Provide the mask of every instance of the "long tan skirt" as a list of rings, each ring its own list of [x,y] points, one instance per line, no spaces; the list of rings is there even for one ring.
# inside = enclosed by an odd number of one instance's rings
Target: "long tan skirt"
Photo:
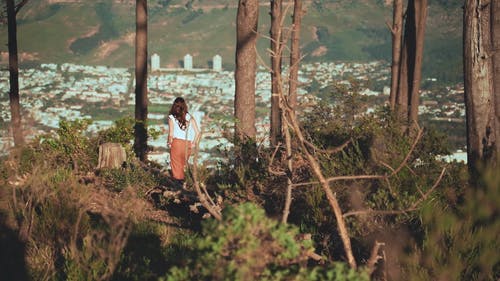
[[[179,180],[184,180],[185,176],[185,172],[184,171],[186,164],[191,152],[191,143],[190,141],[174,138],[171,145],[170,158],[172,173],[173,178]]]

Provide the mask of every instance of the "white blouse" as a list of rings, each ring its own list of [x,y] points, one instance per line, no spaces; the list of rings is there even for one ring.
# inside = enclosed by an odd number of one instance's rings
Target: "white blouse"
[[[175,138],[185,140],[193,141],[195,136],[195,131],[190,121],[191,120],[191,116],[190,114],[186,114],[187,128],[187,132],[180,127],[179,121],[172,115],[167,116],[172,120],[173,126],[173,136],[171,137]]]

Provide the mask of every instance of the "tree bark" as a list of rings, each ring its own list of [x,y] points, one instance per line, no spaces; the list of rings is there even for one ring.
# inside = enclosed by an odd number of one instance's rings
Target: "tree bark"
[[[135,135],[134,150],[138,158],[143,162],[147,160],[147,121],[148,105],[147,82],[147,11],[147,0],[136,0],[136,34],[135,69],[135,77],[136,81],[135,92]]]
[[[414,6],[414,13],[415,35],[415,51],[413,59],[413,68],[414,66],[411,82],[409,104],[409,114],[408,118],[410,125],[414,125],[418,123],[418,111],[420,96],[419,90],[420,92],[421,73],[423,56],[424,40],[425,28],[427,16],[427,0],[419,0],[415,1],[412,1]]]
[[[124,162],[126,162],[126,153],[123,147],[118,143],[104,143],[99,146],[98,169],[105,168],[121,168]]]
[[[408,78],[409,74],[408,63],[408,49],[409,47],[406,38],[403,41],[403,47],[401,53],[401,63],[399,67],[399,75],[397,92],[396,97],[396,110],[398,117],[402,120],[406,120],[408,113],[408,91],[409,93],[408,84]]]
[[[494,91],[493,80],[493,70],[491,40],[492,27],[491,22],[491,5],[490,1],[480,0],[466,0],[464,7],[464,48],[464,83],[466,111],[467,143],[468,165],[474,181],[477,178],[479,165],[485,164],[494,158],[494,153],[496,144],[495,135],[498,128],[495,127],[495,108],[493,95]]]
[[[271,104],[270,127],[270,142],[272,146],[276,146],[282,139],[281,109],[280,108],[280,94],[281,86],[279,83],[278,75],[281,74],[282,68],[282,61],[281,57],[282,53],[281,46],[282,41],[281,36],[282,26],[281,28],[282,6],[282,0],[271,0],[270,2],[271,10],[270,44],[271,52]]]
[[[405,26],[403,49],[401,60],[402,66],[401,65],[400,84],[400,91],[398,94],[398,104],[400,107],[400,115],[404,120],[408,121],[408,119],[410,108],[409,108],[411,97],[411,93],[414,81],[413,80],[415,72],[416,39],[416,21],[415,0],[409,0],[408,2]]]
[[[399,70],[401,62],[400,60],[401,58],[402,32],[403,22],[403,4],[402,0],[394,0],[393,5],[393,23],[391,31],[392,39],[392,54],[391,77],[390,100],[390,107],[393,111],[396,106],[396,97],[398,88],[399,74],[400,74]]]
[[[494,98],[493,96],[494,104],[494,109],[495,113],[494,118],[495,137],[494,160],[494,165],[499,168],[500,164],[500,0],[493,0],[491,3],[491,39],[492,37],[491,43],[493,50],[493,54],[492,58],[493,62],[493,72]]]
[[[299,68],[300,54],[300,35],[301,23],[303,14],[302,5],[302,0],[294,0],[294,7],[292,23],[291,47],[290,56],[290,65],[289,86],[288,103],[294,114],[295,113],[297,102],[298,73]]]
[[[235,99],[234,103],[236,123],[235,126],[235,134],[236,138],[242,141],[250,139],[255,139],[256,135],[255,120],[255,87],[256,65],[256,48],[259,4],[258,0],[239,0],[237,15],[236,33],[237,39],[235,61]]]
[[[15,146],[18,146],[24,143],[24,139],[22,127],[19,88],[19,73],[18,58],[17,35],[16,7],[14,0],[6,0],[8,28],[8,39],[9,61],[9,74],[10,72],[9,81],[10,85],[9,98],[11,117],[11,125]]]

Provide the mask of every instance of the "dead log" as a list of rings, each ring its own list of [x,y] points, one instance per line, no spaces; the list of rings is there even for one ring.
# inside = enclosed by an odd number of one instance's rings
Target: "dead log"
[[[126,162],[126,153],[124,148],[118,143],[104,143],[99,146],[99,153],[98,164],[97,169],[108,168],[118,168],[122,167],[123,163]]]

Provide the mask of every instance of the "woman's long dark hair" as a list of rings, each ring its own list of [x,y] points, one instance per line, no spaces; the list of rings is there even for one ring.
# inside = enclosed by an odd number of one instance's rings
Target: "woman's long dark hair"
[[[187,126],[186,114],[188,113],[188,109],[187,105],[185,101],[182,97],[177,97],[174,101],[174,102],[169,113],[169,114],[174,116],[179,123],[181,129],[185,130]]]

